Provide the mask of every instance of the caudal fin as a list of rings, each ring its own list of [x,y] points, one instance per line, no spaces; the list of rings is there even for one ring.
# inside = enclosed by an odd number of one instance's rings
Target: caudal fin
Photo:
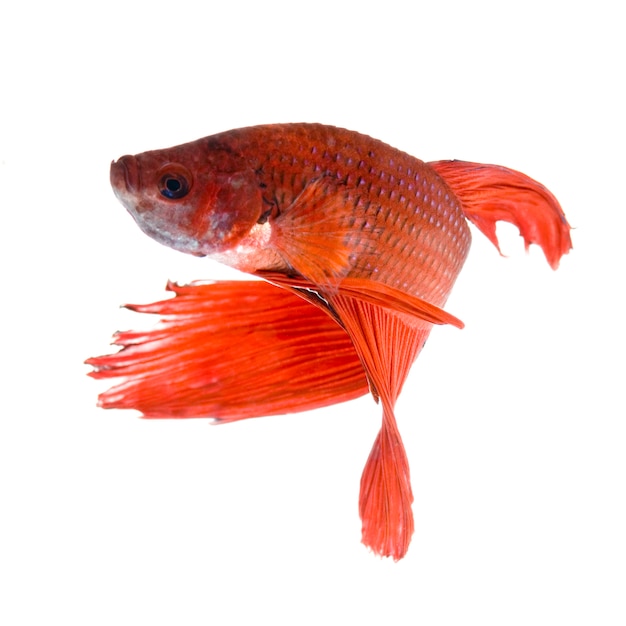
[[[570,227],[557,200],[551,192],[542,185],[524,174],[504,167],[462,161],[450,160],[429,163],[445,181],[459,199],[466,217],[476,225],[499,250],[499,246],[496,234],[496,222],[501,220],[512,223],[518,228],[527,248],[532,243],[538,244],[543,250],[547,260],[553,269],[557,269],[561,257],[571,249]]]
[[[137,409],[147,418],[177,418],[212,417],[224,421],[301,411],[349,400],[367,393],[368,385],[362,365],[346,332],[324,312],[291,292],[260,281],[228,281],[214,284],[167,285],[176,297],[147,305],[129,305],[132,310],[160,315],[161,322],[151,330],[119,332],[113,341],[122,349],[115,353],[90,359],[86,362],[95,368],[90,374],[94,378],[124,378],[123,382],[99,395],[99,405],[105,408]]]

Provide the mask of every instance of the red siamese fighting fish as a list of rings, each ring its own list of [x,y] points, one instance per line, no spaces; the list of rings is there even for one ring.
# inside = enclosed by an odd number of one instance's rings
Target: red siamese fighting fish
[[[131,310],[161,315],[161,322],[149,332],[118,332],[113,341],[122,348],[114,354],[88,359],[94,378],[124,377],[122,382],[99,396],[100,407],[137,409],[147,418],[211,417],[220,422],[302,411],[349,400],[369,392],[382,406],[382,424],[361,478],[359,504],[363,543],[376,554],[401,559],[406,554],[414,528],[409,467],[393,409],[408,373],[435,323],[464,327],[461,321],[442,309],[470,249],[469,219],[498,247],[495,224],[501,219],[517,226],[527,246],[538,243],[553,269],[571,248],[570,228],[557,200],[545,187],[522,173],[498,166],[452,160],[427,163],[362,134],[325,125],[300,123],[258,126],[228,131],[172,148],[123,157],[111,165],[111,182],[116,195],[144,232],[164,245],[197,256],[206,256],[257,277],[252,281],[198,282],[187,285],[167,284],[175,297],[147,305],[128,305]]]

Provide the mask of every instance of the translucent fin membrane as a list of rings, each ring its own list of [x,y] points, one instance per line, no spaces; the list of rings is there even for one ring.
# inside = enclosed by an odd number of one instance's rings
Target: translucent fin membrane
[[[445,181],[459,199],[466,217],[476,225],[499,250],[499,246],[496,234],[496,221],[508,221],[518,228],[527,248],[533,243],[540,245],[552,269],[557,269],[562,256],[571,250],[570,227],[556,198],[541,184],[522,173],[500,166],[452,160],[429,163]]]
[[[231,281],[211,284],[195,283],[184,286],[167,284],[176,297],[147,305],[127,305],[130,310],[161,315],[161,321],[152,330],[119,332],[113,342],[122,349],[113,354],[92,358],[86,362],[95,368],[90,375],[95,378],[125,377],[125,381],[100,395],[98,404],[105,408],[135,408],[149,418],[176,418],[211,417],[226,421],[301,411],[349,400],[367,393],[368,387],[364,371],[348,335],[329,315],[291,292],[260,281]]]
[[[362,522],[362,542],[377,554],[399,560],[405,556],[413,533],[414,525],[411,505],[413,500],[408,461],[395,419],[394,407],[410,368],[424,344],[432,327],[430,323],[411,319],[392,313],[386,308],[349,297],[338,296],[332,299],[332,304],[353,340],[357,351],[362,359],[371,382],[380,397],[383,409],[383,419],[381,429],[373,445],[362,476],[359,503],[359,509]]]
[[[320,289],[304,280],[279,274],[263,273],[264,278],[289,289],[303,290],[303,297],[310,293],[309,301],[321,308],[328,308],[346,330],[365,368],[373,396],[382,403],[383,417],[381,429],[374,443],[362,475],[359,508],[362,524],[362,542],[377,554],[398,560],[404,557],[408,549],[414,527],[411,505],[413,500],[408,461],[395,419],[394,407],[410,368],[427,339],[433,324],[452,324],[462,328],[462,322],[434,305],[379,283],[348,277],[328,290]]]

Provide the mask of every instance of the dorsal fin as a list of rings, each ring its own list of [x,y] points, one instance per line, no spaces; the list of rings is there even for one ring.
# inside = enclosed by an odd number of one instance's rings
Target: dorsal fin
[[[527,249],[531,243],[538,244],[542,249],[551,267],[557,269],[561,257],[571,249],[570,227],[557,200],[551,192],[538,182],[522,173],[500,166],[452,160],[429,163],[445,181],[459,199],[465,214],[488,238],[500,250],[496,234],[496,222],[502,220],[514,224],[519,230]]]

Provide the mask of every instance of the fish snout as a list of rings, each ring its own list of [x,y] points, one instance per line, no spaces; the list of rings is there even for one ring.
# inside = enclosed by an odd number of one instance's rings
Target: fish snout
[[[139,189],[140,180],[139,169],[136,158],[130,155],[126,155],[119,158],[118,160],[111,163],[110,176],[111,185],[116,192],[124,191],[132,193],[136,193]]]

